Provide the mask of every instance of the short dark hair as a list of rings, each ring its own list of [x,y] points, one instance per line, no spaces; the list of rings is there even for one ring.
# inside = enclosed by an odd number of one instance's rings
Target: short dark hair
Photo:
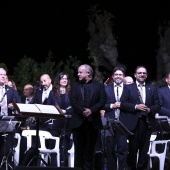
[[[113,74],[118,70],[122,71],[125,76],[125,69],[122,67],[115,67],[113,70]]]
[[[170,71],[166,73],[165,77],[168,78],[170,74]]]
[[[136,67],[135,72],[136,74],[136,71],[140,68],[145,68],[147,73],[147,68],[145,66],[141,65],[140,65]]]

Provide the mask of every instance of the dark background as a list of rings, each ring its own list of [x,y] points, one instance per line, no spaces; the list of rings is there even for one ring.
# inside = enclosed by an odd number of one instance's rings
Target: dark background
[[[10,1],[10,3],[5,1],[0,2],[0,23],[1,28],[0,35],[0,63],[4,62],[7,66],[11,74],[19,59],[20,59],[25,55],[34,59],[39,62],[44,62],[49,50],[53,51],[55,61],[57,62],[61,59],[66,59],[71,55],[76,56],[82,61],[87,63],[89,62],[88,57],[87,45],[89,40],[89,35],[87,31],[88,23],[88,15],[87,10],[95,4],[99,4],[98,8],[109,12],[114,15],[113,26],[113,32],[116,37],[119,57],[118,60],[127,66],[127,74],[132,75],[137,65],[145,65],[148,69],[149,79],[153,81],[156,77],[156,56],[159,45],[158,26],[164,22],[169,20],[170,16],[170,6],[168,1],[139,1],[134,0],[122,1],[87,1],[59,1],[35,1]]]

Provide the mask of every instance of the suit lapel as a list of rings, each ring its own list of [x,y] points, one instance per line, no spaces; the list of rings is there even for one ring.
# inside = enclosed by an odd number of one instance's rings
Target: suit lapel
[[[165,90],[166,96],[167,94],[170,98],[170,90],[168,86],[166,88],[165,86]]]
[[[114,90],[114,82],[112,86],[110,86],[109,91],[110,95],[113,96],[113,97],[116,102],[116,98]]]
[[[145,103],[147,103],[150,93],[150,89],[151,90],[149,85],[146,84],[145,86],[146,94],[146,99]]]

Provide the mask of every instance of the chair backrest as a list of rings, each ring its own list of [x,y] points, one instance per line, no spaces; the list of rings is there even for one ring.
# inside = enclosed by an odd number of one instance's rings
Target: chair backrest
[[[75,149],[73,139],[73,134],[71,134],[70,139],[71,141],[72,139],[72,145],[70,149],[68,151],[69,155],[68,162],[68,166],[70,167],[74,167],[74,155]]]
[[[41,147],[41,149],[48,149],[46,147],[45,140],[48,139],[52,139],[56,141],[55,147],[52,149],[57,151],[58,149],[59,151],[59,137],[56,137],[52,136],[50,132],[46,131],[39,131],[39,135]]]
[[[23,130],[22,132],[22,136],[25,136],[27,139],[27,149],[28,151],[30,147],[31,149],[32,145],[32,136],[36,136],[36,130]]]
[[[21,137],[19,133],[15,133],[14,138],[17,139],[17,143],[15,147],[14,148],[14,164],[17,166],[19,164],[19,160],[20,156],[19,158],[20,154],[20,145]]]

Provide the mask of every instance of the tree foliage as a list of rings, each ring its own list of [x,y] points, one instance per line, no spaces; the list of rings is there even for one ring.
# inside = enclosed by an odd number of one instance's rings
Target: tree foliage
[[[89,12],[89,22],[88,31],[90,35],[90,39],[88,45],[88,49],[90,54],[89,58],[94,60],[93,61],[92,65],[94,66],[95,70],[95,79],[102,82],[106,73],[107,72],[103,72],[103,70],[110,71],[112,71],[113,67],[122,65],[121,66],[125,67],[125,66],[119,63],[118,60],[118,55],[117,46],[116,48],[117,43],[116,39],[113,33],[113,20],[114,16],[110,13],[104,10],[98,10],[96,5],[91,8],[88,12]]]
[[[57,73],[63,71],[68,73],[71,79],[71,81],[74,81],[75,79],[75,71],[77,68],[80,62],[77,58],[78,57],[74,57],[70,56],[66,61],[62,60],[56,63],[57,62],[52,61],[53,59],[53,55],[51,51],[50,51],[46,60],[43,64],[43,62],[39,63],[37,62],[33,59],[29,57],[25,56],[21,59],[19,61],[14,69],[13,75],[10,75],[15,82],[17,86],[19,93],[20,94],[22,95],[22,91],[25,84],[31,84],[35,86],[40,85],[39,82],[40,76],[43,74],[49,74],[53,81]]]
[[[157,80],[161,80],[170,69],[170,22],[167,23],[167,24],[163,26],[159,26],[158,32],[160,40],[158,52],[156,57],[157,61]]]

